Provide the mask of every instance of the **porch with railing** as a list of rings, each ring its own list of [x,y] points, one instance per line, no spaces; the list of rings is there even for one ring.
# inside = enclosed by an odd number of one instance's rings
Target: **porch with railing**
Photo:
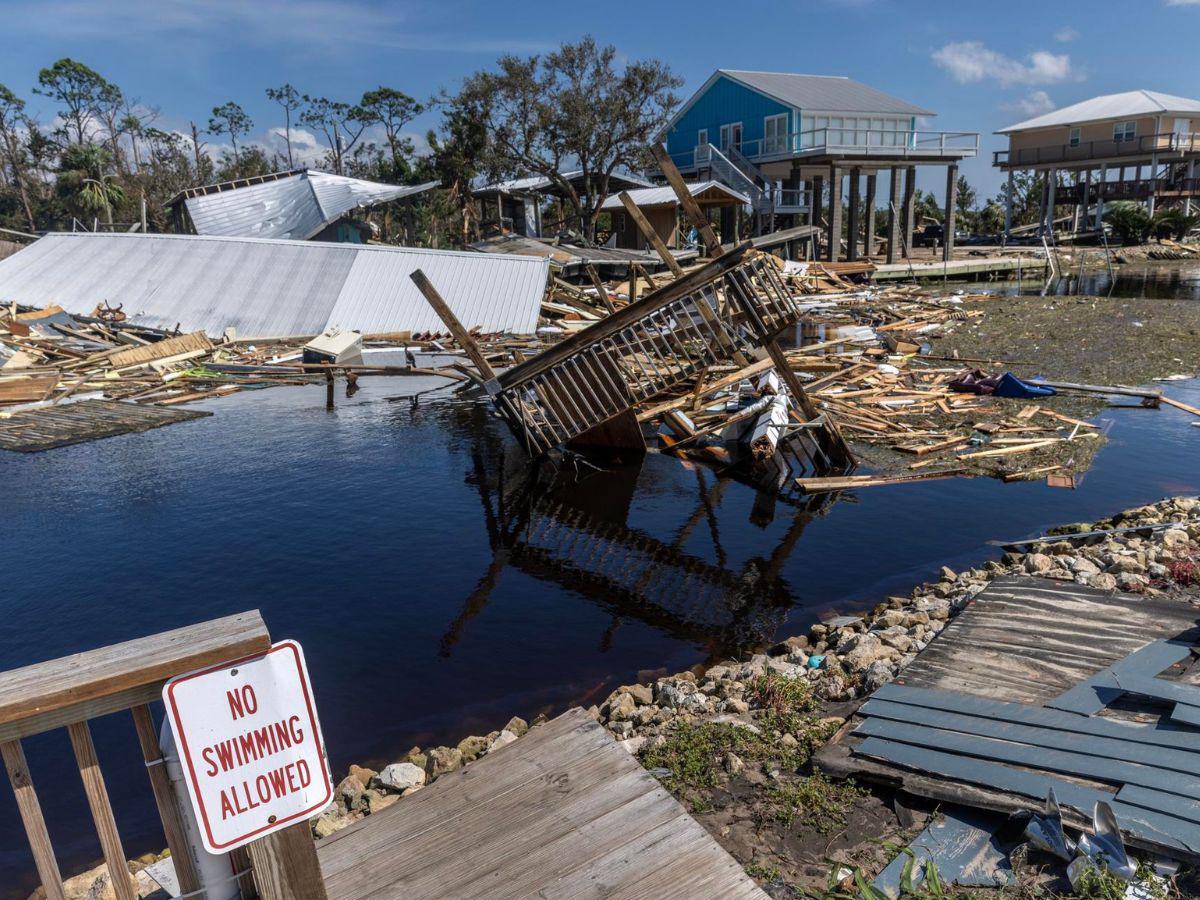
[[[1200,197],[1200,178],[1179,178],[1175,179],[1160,178],[1156,179],[1093,182],[1087,189],[1087,202],[1144,201],[1152,197]],[[1078,204],[1084,201],[1084,185],[1068,185],[1055,187],[1056,204]]]
[[[979,133],[958,132],[833,128],[822,128],[753,140],[742,140],[735,145],[719,148],[726,154],[734,152],[757,164],[832,154],[848,154],[894,158],[933,157],[962,158],[977,155],[979,147]],[[714,147],[706,143],[697,145],[693,150],[674,154],[672,158],[681,170],[693,170],[703,168],[709,164]]]
[[[1149,158],[1155,155],[1179,155],[1200,154],[1200,134],[1159,133],[1120,141],[1112,140],[1090,141],[994,151],[993,156],[993,165],[999,167],[1014,167],[1044,164],[1095,161],[1133,157]]]

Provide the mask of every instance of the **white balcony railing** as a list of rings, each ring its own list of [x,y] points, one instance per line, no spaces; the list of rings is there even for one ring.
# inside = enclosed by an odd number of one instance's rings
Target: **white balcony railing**
[[[916,156],[931,156],[964,157],[978,155],[979,133],[831,128],[823,128],[762,139],[742,141],[733,148],[748,160],[759,163],[835,153],[906,158]],[[704,167],[709,161],[710,154],[709,145],[698,145],[691,153],[676,154],[676,164],[689,168]]]

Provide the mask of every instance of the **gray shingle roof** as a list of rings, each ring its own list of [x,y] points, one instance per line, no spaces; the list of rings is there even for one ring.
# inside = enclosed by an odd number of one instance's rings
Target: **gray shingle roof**
[[[893,114],[931,116],[935,113],[875,89],[846,77],[719,69],[720,73],[771,96],[788,105],[799,108],[804,112],[840,112]]]

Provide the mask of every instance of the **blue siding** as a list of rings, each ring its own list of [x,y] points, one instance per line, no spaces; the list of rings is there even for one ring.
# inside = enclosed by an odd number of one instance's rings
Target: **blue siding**
[[[798,131],[790,108],[722,75],[696,101],[670,130],[667,135],[668,152],[680,161],[685,153],[690,155],[696,145],[698,131],[707,127],[709,143],[719,146],[720,125],[741,122],[743,127],[742,143],[759,142],[764,138],[764,120],[767,116],[788,113],[788,134]]]

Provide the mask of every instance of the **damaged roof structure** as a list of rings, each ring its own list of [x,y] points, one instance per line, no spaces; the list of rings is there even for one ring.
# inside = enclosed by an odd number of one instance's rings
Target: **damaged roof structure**
[[[535,330],[549,272],[549,260],[526,256],[282,240],[173,235],[54,233],[0,262],[0,300],[37,307],[56,305],[71,313],[87,315],[102,301],[121,306],[131,322],[164,329],[201,330],[215,336],[232,327],[241,337],[312,335],[334,326],[371,333],[441,331],[442,323],[408,277],[418,268],[425,272],[466,327],[489,333],[532,334]]]
[[[437,181],[411,186],[385,184],[304,169],[192,188],[180,192],[169,203],[177,232],[201,235],[309,240],[317,237],[336,239],[330,228],[355,209],[414,196],[437,186]]]

